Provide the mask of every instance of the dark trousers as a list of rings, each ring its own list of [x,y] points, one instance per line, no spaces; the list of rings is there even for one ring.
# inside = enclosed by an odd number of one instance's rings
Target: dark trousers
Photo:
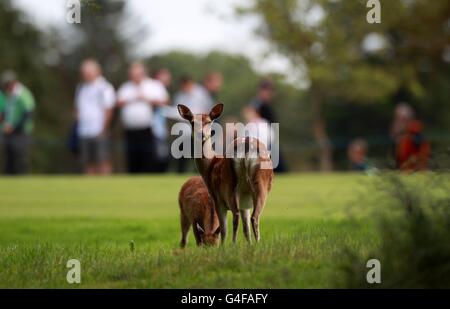
[[[155,153],[156,159],[155,172],[159,173],[163,173],[167,172],[169,165],[169,159],[170,157],[168,141],[165,139],[159,139],[155,137]]]
[[[28,170],[27,159],[28,152],[29,138],[26,134],[22,133],[15,133],[5,136],[4,141],[5,161],[5,165],[4,169],[6,174],[11,175],[17,175],[26,174]]]
[[[194,171],[192,169],[192,165],[193,159],[191,158],[185,158],[183,157],[176,160],[177,162],[177,173],[182,174],[186,173],[190,171]],[[188,144],[187,142],[188,147],[191,147],[191,155],[195,154],[194,153],[194,147],[193,143],[189,142]],[[181,144],[179,148],[180,151],[183,152],[184,147],[184,144]]]
[[[155,152],[155,139],[151,127],[146,129],[132,130],[125,130],[126,144],[126,149],[128,168],[129,173],[135,174],[138,173],[152,173],[156,171]]]
[[[287,167],[286,162],[282,153],[280,149],[279,156],[279,161],[278,165],[274,170],[275,173],[284,173],[288,172],[288,168]]]

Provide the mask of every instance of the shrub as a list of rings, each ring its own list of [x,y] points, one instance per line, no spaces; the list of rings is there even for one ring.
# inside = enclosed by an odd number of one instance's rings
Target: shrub
[[[382,176],[376,181],[378,225],[380,237],[380,244],[367,255],[358,254],[347,248],[340,259],[339,286],[349,288],[367,288],[371,287],[390,288],[450,288],[450,190],[448,174],[434,174],[407,176],[391,175]],[[381,264],[381,284],[369,284],[366,279],[366,275],[369,270],[365,265],[369,259],[378,259]]]

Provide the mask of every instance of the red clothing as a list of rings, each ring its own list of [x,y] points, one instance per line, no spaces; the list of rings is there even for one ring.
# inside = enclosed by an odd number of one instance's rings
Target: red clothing
[[[418,121],[412,121],[407,128],[407,132],[398,140],[396,147],[396,158],[398,167],[402,170],[423,170],[427,169],[431,148],[430,143],[423,138],[423,124]]]

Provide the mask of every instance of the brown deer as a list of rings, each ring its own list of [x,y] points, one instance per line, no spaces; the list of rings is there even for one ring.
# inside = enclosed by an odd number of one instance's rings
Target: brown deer
[[[236,149],[245,149],[245,156],[236,158],[228,156],[218,155],[214,152],[211,139],[212,134],[211,126],[213,121],[220,117],[223,111],[223,104],[216,104],[208,115],[204,114],[194,115],[189,108],[183,105],[177,105],[180,116],[191,123],[193,139],[201,141],[203,150],[201,158],[194,158],[197,168],[204,181],[213,200],[220,224],[221,241],[224,245],[227,234],[227,211],[231,210],[233,217],[233,242],[236,242],[239,222],[239,217],[242,216],[243,230],[246,240],[251,243],[250,222],[256,241],[260,240],[259,222],[261,213],[265,205],[267,196],[272,187],[273,173],[272,164],[269,153],[264,145],[256,139],[247,137],[235,139],[228,148],[227,154]],[[249,156],[250,151],[256,152],[256,156]],[[249,210],[252,210],[251,218]]]
[[[182,235],[180,247],[184,248],[186,246],[188,233],[191,226],[198,246],[203,245],[211,246],[219,244],[219,233],[220,229],[217,215],[215,211],[213,202],[209,195],[208,191],[201,177],[197,176],[198,177],[193,177],[184,183],[179,193],[180,219]]]

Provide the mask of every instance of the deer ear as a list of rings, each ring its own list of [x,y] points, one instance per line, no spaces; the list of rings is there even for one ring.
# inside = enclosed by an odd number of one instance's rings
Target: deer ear
[[[218,226],[214,233],[215,236],[219,235],[220,231],[220,226]]]
[[[193,115],[189,108],[187,106],[180,104],[177,106],[179,114],[182,118],[189,121],[190,122],[192,122],[193,118]]]
[[[212,108],[212,109],[209,115],[211,120],[214,120],[220,117],[223,111],[224,107],[225,106],[221,103],[220,103],[216,105]]]
[[[205,233],[202,227],[197,223],[196,222],[196,227],[199,232],[203,234]]]

